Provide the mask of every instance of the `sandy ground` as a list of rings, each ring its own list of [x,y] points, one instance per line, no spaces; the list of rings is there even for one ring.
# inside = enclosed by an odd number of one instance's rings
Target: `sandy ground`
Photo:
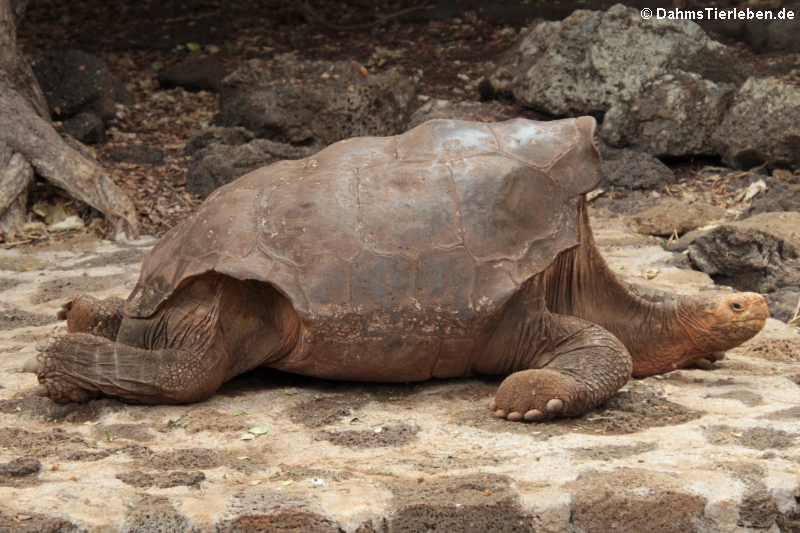
[[[390,385],[328,382],[264,370],[237,377],[206,402],[185,406],[129,406],[109,399],[61,406],[31,394],[37,380],[20,370],[38,342],[66,327],[54,317],[60,304],[76,294],[127,297],[137,278],[140,262],[155,239],[118,243],[84,239],[46,248],[0,252],[0,531],[95,532],[246,532],[255,531],[340,532],[414,531],[659,532],[800,531],[798,419],[800,412],[800,335],[772,319],[763,333],[710,370],[686,369],[643,380],[631,380],[614,399],[581,418],[534,425],[495,420],[487,407],[500,378],[466,379]],[[594,221],[599,246],[613,267],[626,279],[684,294],[714,287],[707,275],[668,266],[672,256],[652,240],[632,234],[614,218]],[[242,441],[252,427],[267,432]]]

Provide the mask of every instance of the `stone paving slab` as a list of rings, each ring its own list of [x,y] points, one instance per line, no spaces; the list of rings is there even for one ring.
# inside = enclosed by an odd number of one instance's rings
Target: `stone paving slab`
[[[82,291],[98,297],[126,297],[135,283],[142,257],[155,240],[121,243],[77,239],[65,246],[0,253],[0,532],[381,532],[474,531],[507,532],[800,532],[799,486],[800,336],[784,324],[770,320],[764,332],[708,371],[684,369],[659,377],[632,381],[604,406],[580,418],[532,425],[494,419],[487,407],[500,378],[437,380],[413,384],[373,384],[323,381],[261,369],[232,380],[208,401],[186,406],[130,406],[107,398],[82,404],[57,405],[31,394],[36,378],[20,371],[37,342],[66,327],[54,317],[61,302]],[[682,293],[713,287],[706,275],[669,266],[671,256],[651,240],[632,234],[616,220],[596,221],[598,244],[614,268],[626,279]],[[267,433],[241,440],[254,427],[265,427]]]

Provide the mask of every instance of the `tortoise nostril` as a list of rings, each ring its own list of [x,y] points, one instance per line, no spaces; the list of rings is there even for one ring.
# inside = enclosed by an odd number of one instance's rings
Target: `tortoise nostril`
[[[734,302],[731,304],[731,308],[735,311],[742,311],[744,310],[744,306],[738,302]]]

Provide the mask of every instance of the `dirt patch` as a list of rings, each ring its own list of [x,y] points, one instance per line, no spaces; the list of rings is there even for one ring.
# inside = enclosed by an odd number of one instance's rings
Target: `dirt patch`
[[[610,461],[649,452],[657,448],[656,443],[638,443],[633,445],[613,446],[606,446],[590,448],[578,448],[570,450],[575,459],[588,460]]]
[[[373,429],[337,431],[338,432],[322,431],[315,434],[314,439],[318,441],[324,440],[336,445],[352,447],[370,448],[392,446],[402,446],[407,444],[414,438],[420,427],[413,425],[401,424],[393,426],[385,426]]]
[[[11,477],[19,477],[38,473],[41,469],[41,463],[34,459],[18,458],[6,463],[0,463],[0,475]]]
[[[162,488],[170,488],[178,486],[196,486],[207,478],[203,472],[174,472],[163,474],[151,474],[138,471],[118,474],[115,477],[124,483],[132,486],[145,489],[151,487]]]
[[[731,391],[721,394],[709,396],[712,398],[719,398],[736,400],[750,407],[754,407],[763,403],[763,397],[760,395],[751,391],[743,390],[734,390],[736,391]]]
[[[726,425],[718,425],[709,427],[704,429],[705,436],[709,443],[717,445],[737,445],[760,450],[771,449],[781,449],[788,448],[794,445],[796,436],[782,430],[766,427],[758,427],[745,430],[739,430]]]
[[[14,427],[0,428],[0,447],[24,456],[41,458],[54,454],[59,454],[85,449],[91,447],[83,439],[76,435],[67,432],[61,428],[53,428],[45,432],[34,432]]]
[[[751,343],[744,347],[743,355],[760,358],[770,361],[774,361],[787,363],[800,361],[800,337],[791,339],[769,339]]]
[[[25,512],[19,512],[6,508],[0,520],[0,533],[85,533],[84,529],[68,521]]]
[[[704,412],[691,410],[663,398],[663,392],[659,386],[649,386],[620,391],[603,405],[578,418],[570,419],[558,419],[536,424],[514,423],[492,417],[488,409],[474,408],[454,411],[451,421],[459,425],[466,425],[491,431],[529,434],[541,440],[571,432],[608,435],[617,435],[630,434],[650,428],[682,424],[700,418]]]
[[[249,451],[247,455],[238,455],[223,453],[214,450],[202,448],[191,448],[157,453],[142,457],[138,465],[141,469],[152,469],[164,471],[178,470],[183,471],[193,471],[211,469],[223,466],[245,473],[250,473],[262,470],[266,467],[260,457]]]
[[[269,532],[337,533],[342,530],[335,523],[324,516],[309,510],[309,502],[303,498],[294,494],[254,493],[247,492],[234,495],[238,500],[235,507],[245,508],[241,516],[226,520],[217,526],[217,533]]]
[[[504,460],[491,453],[479,455],[471,453],[467,450],[460,450],[445,455],[436,457],[432,456],[428,458],[420,460],[415,459],[401,460],[400,463],[413,465],[414,468],[423,473],[432,474],[451,472],[455,470],[468,469],[473,469],[477,467],[496,466],[500,466]]]
[[[188,434],[197,434],[203,432],[210,432],[230,434],[245,433],[250,428],[256,425],[261,425],[254,422],[254,417],[248,414],[236,416],[233,415],[234,410],[227,413],[221,413],[214,409],[201,409],[197,410],[193,410],[180,420],[177,424]],[[171,428],[169,421],[162,428],[155,428],[161,432],[168,432]]]
[[[25,254],[20,255],[10,256],[0,255],[0,270],[4,271],[21,272],[38,270],[42,270],[48,267],[49,263],[35,257]]]
[[[0,399],[0,413],[11,414],[18,414],[23,417],[57,423],[62,422],[80,424],[90,421],[95,421],[109,413],[117,412],[124,408],[124,404],[116,400],[108,399],[93,400],[83,403],[74,403],[58,404],[49,399],[33,395],[19,398],[7,399]]]
[[[80,462],[86,461],[90,462],[104,459],[113,454],[108,450],[99,450],[95,451],[87,450],[80,450],[82,451],[68,452],[60,455],[60,460]]]
[[[42,465],[38,460],[29,458],[17,458],[7,463],[0,463],[0,486],[9,485],[17,487],[21,486],[30,486],[39,483],[35,477],[41,469]]]
[[[345,419],[351,419],[356,416],[355,411],[365,404],[366,400],[335,398],[322,398],[319,400],[312,400],[303,402],[292,408],[287,410],[284,414],[294,422],[298,423],[308,428],[314,429],[328,425],[335,424]]]
[[[62,302],[81,294],[108,290],[121,285],[128,280],[129,276],[121,274],[101,276],[79,276],[50,280],[42,283],[31,298],[31,303],[38,304],[50,301]]]
[[[142,499],[136,502],[121,529],[121,533],[150,533],[173,532],[192,532],[196,530],[188,519],[178,511],[167,501],[159,497],[147,495],[143,495]]]
[[[790,408],[782,410],[765,415],[759,418],[765,419],[774,420],[797,420],[800,416],[800,406],[795,406]]]
[[[682,533],[699,530],[694,524],[703,517],[706,501],[702,496],[684,491],[668,476],[650,471],[622,468],[609,472],[590,471],[582,474],[572,484],[574,491],[571,507],[572,513],[570,520],[571,524],[583,531],[602,531],[627,532]]]
[[[58,321],[55,315],[55,311],[51,314],[43,314],[27,312],[15,306],[5,303],[0,303],[0,331],[5,331],[28,327],[37,327],[57,323]]]
[[[423,483],[387,484],[394,494],[393,505],[396,510],[386,519],[386,530],[393,533],[425,531],[488,531],[500,533],[534,532],[531,517],[520,507],[517,494],[509,488],[510,480],[504,476],[490,475],[473,475],[452,479],[427,481]]]
[[[109,442],[119,439],[133,440],[139,442],[145,442],[153,440],[154,436],[150,431],[148,427],[140,424],[111,424],[107,425],[96,426],[93,430],[94,435],[101,440],[105,440]]]
[[[270,477],[280,481],[291,479],[295,481],[318,478],[327,482],[331,481],[336,482],[340,482],[357,477],[357,474],[347,470],[337,470],[313,468],[302,465],[280,465],[281,473]]]
[[[745,484],[746,490],[739,508],[739,520],[738,525],[741,527],[766,529],[771,527],[778,513],[777,505],[774,498],[765,485],[762,480],[766,472],[761,464],[749,462],[727,462],[725,463],[716,463],[715,467],[720,470],[731,473]],[[780,531],[792,531],[782,529]]]
[[[29,283],[23,280],[15,279],[0,278],[0,293],[4,292],[13,288],[21,284]]]

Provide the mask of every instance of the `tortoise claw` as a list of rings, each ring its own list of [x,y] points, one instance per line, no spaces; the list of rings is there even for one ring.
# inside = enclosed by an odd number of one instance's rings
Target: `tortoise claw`
[[[548,401],[546,408],[548,412],[554,413],[560,411],[563,407],[563,401],[559,399],[552,399]]]
[[[506,418],[507,416],[507,412],[503,410],[498,410],[493,414],[498,418]]]
[[[713,363],[709,360],[704,358],[699,360],[694,363],[695,368],[697,368],[703,370],[711,370],[713,367]]]
[[[39,363],[36,357],[32,357],[26,361],[23,367],[24,372],[31,373],[38,373]]]
[[[538,410],[531,410],[525,413],[524,418],[527,421],[539,421],[545,419],[545,414]]]
[[[521,421],[523,420],[523,416],[521,413],[517,412],[513,412],[508,414],[507,419],[511,421]]]
[[[497,404],[496,400],[492,400],[489,406],[489,408],[490,410],[495,411],[497,410]]]
[[[47,397],[49,393],[47,387],[44,385],[37,385],[32,391],[33,394],[40,397]]]

